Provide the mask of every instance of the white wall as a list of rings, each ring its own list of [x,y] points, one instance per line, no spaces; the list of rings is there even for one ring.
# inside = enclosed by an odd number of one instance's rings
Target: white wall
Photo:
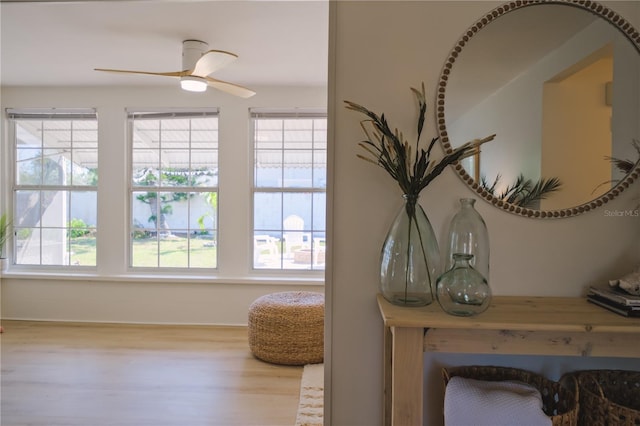
[[[469,109],[452,123],[446,125],[450,139],[456,147],[469,140],[491,134],[497,133],[495,140],[482,148],[480,176],[485,176],[490,184],[499,173],[501,178],[498,190],[503,190],[521,174],[530,179],[558,177],[564,185],[561,191],[542,201],[543,208],[549,210],[561,209],[579,205],[594,198],[590,192],[601,183],[611,178],[592,175],[590,167],[579,167],[572,175],[568,173],[557,173],[557,169],[547,163],[554,152],[554,140],[548,141],[549,125],[544,116],[546,110],[543,87],[551,81],[562,81],[559,75],[566,77],[570,70],[576,71],[580,62],[608,44],[631,45],[616,29],[603,20],[598,20],[547,55],[474,107]],[[616,78],[617,85],[629,91],[637,102],[637,92],[632,89],[637,86],[637,78]],[[610,168],[600,151],[584,151],[581,155],[590,159],[592,164],[602,161],[604,170]],[[567,124],[566,129],[579,127],[574,123],[592,123],[594,117],[581,117],[571,120],[569,115],[559,122]],[[583,129],[583,134],[591,134],[587,140],[577,134],[569,134],[574,136],[575,144],[583,146],[598,138],[588,129]],[[593,124],[606,123],[607,132],[610,127],[610,116],[605,116]],[[465,93],[458,93],[453,90],[447,96],[452,95],[462,99]],[[557,158],[557,164],[567,164],[567,158]],[[607,133],[605,141],[610,147],[611,134]],[[592,87],[592,91],[605,90],[600,85]],[[627,104],[637,115],[638,107]],[[631,146],[628,137],[624,144],[627,149]],[[629,61],[628,66],[637,66],[635,61]],[[454,89],[455,85],[452,80],[447,86]],[[629,124],[616,131],[628,130]],[[581,184],[574,181],[580,178],[584,180]],[[581,163],[581,159],[573,158],[576,163]],[[611,187],[603,187],[602,194]],[[454,64],[454,75],[457,66],[464,64]],[[603,97],[595,97],[594,103]],[[587,98],[588,94],[582,93],[583,98]],[[577,117],[581,112],[573,111]]]
[[[356,158],[358,141],[362,139],[357,113],[344,109],[343,100],[351,100],[386,114],[392,125],[408,132],[414,128],[415,106],[409,87],[425,82],[430,98],[434,99],[435,88],[443,65],[451,49],[465,30],[499,2],[490,1],[354,2],[332,2],[331,21],[329,110],[333,144],[332,187],[329,196],[332,209],[330,242],[332,250],[327,277],[328,282],[330,390],[328,421],[332,426],[381,425],[383,335],[382,324],[377,307],[379,249],[401,199],[399,189],[382,170]],[[626,193],[603,207],[576,217],[561,219],[529,219],[498,210],[482,200],[475,204],[488,225],[491,242],[492,289],[496,295],[542,295],[575,296],[582,294],[586,286],[617,276],[629,270],[640,261],[640,217],[609,217],[608,211],[630,209],[640,201],[640,184],[635,183]],[[611,367],[613,361],[542,357],[499,357],[443,354],[425,357],[429,424],[440,424],[442,388],[439,366],[453,364],[492,363],[499,365],[518,365],[555,375],[564,370],[600,362]],[[422,193],[421,202],[442,242],[447,224],[455,212],[460,197],[474,194],[452,170],[447,170]],[[638,28],[640,24],[640,2],[620,2],[612,5]],[[425,140],[436,135],[432,108]],[[617,365],[640,369],[640,359]],[[441,152],[438,146],[434,151],[438,156]]]
[[[96,274],[65,275],[30,274],[5,264],[2,282],[2,318],[14,319],[163,323],[246,324],[248,305],[259,296],[276,291],[304,289],[324,292],[323,279],[316,275],[315,279],[281,279],[265,273],[260,276],[249,272],[251,232],[250,185],[251,169],[249,135],[249,107],[285,108],[289,107],[326,108],[326,87],[256,87],[257,95],[245,100],[214,91],[198,94],[183,92],[177,87],[95,87],[73,88],[31,87],[2,87],[2,108],[55,107],[97,107],[100,124],[100,168],[104,171],[99,182],[99,206],[98,221],[101,230],[98,236],[99,265]],[[162,274],[157,277],[133,276],[126,270],[126,225],[127,217],[126,194],[126,108],[142,109],[148,107],[218,107],[220,112],[220,203],[234,208],[220,211],[220,238],[219,269],[216,275],[192,277]],[[8,178],[4,175],[3,196],[10,197]],[[2,157],[6,161],[9,151],[5,136]],[[221,183],[232,181],[238,185],[230,187]]]

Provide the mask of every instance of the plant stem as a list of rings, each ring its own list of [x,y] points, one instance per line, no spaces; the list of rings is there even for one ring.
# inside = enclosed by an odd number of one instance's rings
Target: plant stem
[[[410,276],[409,270],[409,266],[411,263],[411,236],[412,216],[408,211],[409,218],[408,225],[408,235],[406,261],[407,263],[405,269],[405,284],[404,299],[404,303],[407,304],[408,302],[408,292],[409,274]]]
[[[407,303],[408,297],[409,267],[411,252],[411,240],[412,234],[411,230],[413,221],[415,224],[418,235],[423,260],[426,267],[427,276],[429,284],[429,292],[433,300],[432,283],[432,279],[423,239],[422,233],[418,224],[416,210],[417,196],[408,196],[407,199],[406,211],[409,219],[408,228],[407,255],[407,264],[405,270],[405,304]]]
[[[434,296],[434,295],[432,291],[432,280],[431,273],[428,260],[427,259],[426,252],[422,236],[421,231],[417,224],[417,219],[415,219],[416,221],[416,226],[420,243],[420,245],[422,252],[424,262],[426,266],[426,270],[429,284],[429,292],[431,296],[433,302]]]

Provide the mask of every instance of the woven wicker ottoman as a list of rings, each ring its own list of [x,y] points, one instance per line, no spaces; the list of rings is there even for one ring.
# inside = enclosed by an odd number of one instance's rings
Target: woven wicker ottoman
[[[252,303],[249,309],[248,322],[249,346],[255,357],[271,363],[289,365],[303,365],[323,362],[324,338],[324,293],[293,291],[268,294],[259,298]]]

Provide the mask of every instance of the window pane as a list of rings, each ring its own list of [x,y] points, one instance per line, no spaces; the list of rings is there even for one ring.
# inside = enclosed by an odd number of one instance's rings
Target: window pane
[[[16,228],[15,240],[16,258],[16,263],[26,265],[40,265],[40,228]]]
[[[15,204],[14,208],[15,212],[14,218],[16,226],[25,227],[35,227],[40,225],[40,191],[35,190],[19,190],[15,192]]]
[[[156,120],[147,120],[133,115],[133,135],[132,152],[133,157],[132,180],[134,188],[131,200],[132,252],[132,266],[179,268],[215,268],[217,263],[217,206],[218,142],[217,137],[218,120],[216,116],[200,117],[169,117]],[[154,187],[152,191],[145,191],[143,187]]]
[[[217,268],[217,247],[215,235],[211,233],[206,233],[204,234],[198,234],[191,239],[190,250],[190,268]]]
[[[312,218],[314,231],[326,231],[326,193],[313,193],[313,216]]]
[[[27,147],[34,148],[42,148],[42,121],[15,121],[16,145],[19,148],[23,148]]]
[[[42,250],[42,265],[68,265],[68,254],[66,242],[66,229],[60,229],[42,228],[42,240],[41,244]]]
[[[163,149],[161,156],[162,169],[167,174],[172,175],[182,173],[189,170],[190,166],[190,152],[187,145],[186,149]],[[168,182],[163,179],[162,185],[171,185],[175,183],[171,181]]]
[[[16,154],[17,161],[16,168],[16,184],[21,185],[38,185],[42,183],[42,170],[41,149],[24,149],[18,148]]]
[[[283,232],[283,239],[284,245],[283,249],[289,256],[293,256],[295,252],[301,249],[305,249],[310,248],[311,240],[311,236],[308,232],[300,231],[294,231],[290,230]]]
[[[132,172],[132,183],[137,186],[158,186],[160,181],[160,175],[155,166],[145,161],[135,162],[134,164]],[[137,155],[138,154],[134,153],[134,157]],[[138,160],[134,158],[134,161]]]
[[[67,215],[67,210],[69,199],[69,191],[41,191],[41,226],[53,228],[64,228],[68,220]]]
[[[187,194],[179,192],[156,192],[151,191],[147,192],[135,192],[132,200],[133,222],[134,226],[150,229],[157,233],[171,233],[171,223],[174,219],[173,215],[175,203],[186,198]]]
[[[281,246],[282,236],[281,232],[273,232],[267,233],[255,232],[253,240],[253,262],[254,268],[269,269],[282,269]]]
[[[217,148],[218,137],[216,130],[212,129],[206,130],[191,130],[191,138],[190,140],[192,148],[196,149],[200,147],[213,147]]]
[[[158,267],[158,242],[157,238],[145,229],[134,229],[132,240],[132,266],[137,267]]]
[[[43,144],[45,148],[60,148],[58,149],[70,148],[72,139],[71,125],[71,121],[45,121],[43,124],[43,133],[42,131]]]
[[[282,229],[282,193],[257,193],[254,194],[254,229],[262,231],[278,231]]]
[[[326,189],[326,182],[327,166],[326,161],[327,151],[323,149],[315,151],[313,155],[313,188],[322,188]]]
[[[191,120],[191,140],[192,148],[218,148],[218,120],[209,118],[195,118]]]
[[[159,267],[174,267],[185,268],[189,266],[188,263],[189,252],[188,247],[188,238],[178,237],[175,233],[170,236],[164,236],[160,238]]]
[[[193,176],[193,185],[201,187],[213,187],[218,185],[218,152],[213,150],[199,150],[195,151],[192,151],[191,168]]]
[[[198,235],[212,234],[217,228],[218,218],[217,220],[218,208],[218,194],[215,192],[209,192],[207,193],[193,193],[190,199],[191,206],[190,210],[192,217],[190,229],[193,230],[197,229]]]
[[[283,179],[283,155],[281,151],[265,150],[257,150],[255,154],[255,163],[254,167],[255,183],[255,187],[268,187],[281,188]]]
[[[98,125],[96,120],[78,120],[74,122],[74,138],[73,143],[75,147],[82,148],[90,148],[97,149],[98,145]]]
[[[284,230],[301,230],[310,231],[312,228],[312,218],[311,214],[312,208],[312,193],[285,193],[283,196],[283,204]],[[286,219],[293,216],[300,218],[300,222],[292,221],[293,227],[286,225]]]
[[[290,188],[295,187],[295,188],[312,187],[312,174],[313,170],[312,165],[313,155],[312,151],[303,150],[305,151],[289,151],[285,152],[284,157],[285,166],[284,171],[284,187]]]
[[[284,145],[285,150],[288,149],[309,149],[313,147],[312,140],[313,142],[313,120],[299,119],[295,120],[285,120],[284,125],[285,130]]]
[[[70,163],[64,156],[64,151],[49,149],[43,149],[42,168],[42,185],[66,185],[70,184]]]
[[[78,191],[69,193],[70,199],[69,208],[71,221],[76,221],[76,225],[86,227],[91,232],[95,232],[97,224],[97,210],[93,207],[97,205],[97,192],[93,191],[88,191],[82,192]]]
[[[132,147],[134,150],[141,149],[157,149],[160,138],[160,120],[134,120],[133,125],[133,142]]]
[[[279,150],[282,149],[283,133],[283,121],[280,119],[260,119],[254,121],[255,135],[255,147],[258,149],[275,149]]]
[[[138,228],[144,232],[149,231],[155,231],[155,218],[158,210],[151,204],[151,200],[158,196],[156,192],[143,192],[141,191],[132,193],[131,207],[132,211],[131,218],[131,224],[133,228]]]
[[[88,185],[89,186],[97,186],[98,182],[98,175],[97,171],[98,163],[98,153],[96,149],[83,149],[74,151],[74,160],[71,164],[72,180],[72,184],[76,186]]]
[[[70,254],[70,265],[92,266],[96,266],[96,237],[92,229],[72,228],[70,231],[70,240],[69,244]]]

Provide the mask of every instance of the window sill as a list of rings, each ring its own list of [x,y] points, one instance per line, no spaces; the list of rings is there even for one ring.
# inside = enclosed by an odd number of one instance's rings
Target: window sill
[[[92,273],[74,272],[57,272],[49,271],[45,272],[21,271],[3,271],[1,277],[5,279],[27,279],[81,281],[137,282],[190,283],[217,284],[260,285],[308,285],[313,286],[324,285],[324,276],[312,276],[304,278],[289,276],[261,276],[231,277],[169,274],[165,273],[161,275],[147,274],[125,274],[104,276]]]

